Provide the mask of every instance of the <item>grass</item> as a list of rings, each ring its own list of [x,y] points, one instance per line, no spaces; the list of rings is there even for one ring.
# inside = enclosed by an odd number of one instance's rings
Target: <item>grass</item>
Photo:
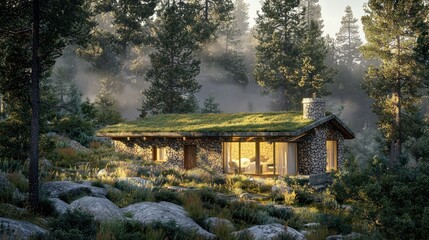
[[[109,126],[98,131],[99,136],[107,135],[146,132],[293,132],[311,123],[311,120],[303,118],[301,112],[267,112],[265,113],[232,113],[210,114],[162,114],[149,117],[140,120]]]

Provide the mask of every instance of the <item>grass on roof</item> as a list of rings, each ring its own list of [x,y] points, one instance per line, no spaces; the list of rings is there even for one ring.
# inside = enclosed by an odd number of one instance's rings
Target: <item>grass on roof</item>
[[[152,132],[291,132],[301,128],[312,122],[311,120],[302,118],[302,112],[268,112],[266,113],[232,113],[210,114],[162,114],[148,117],[138,120],[109,126],[98,131],[99,135],[110,134]]]

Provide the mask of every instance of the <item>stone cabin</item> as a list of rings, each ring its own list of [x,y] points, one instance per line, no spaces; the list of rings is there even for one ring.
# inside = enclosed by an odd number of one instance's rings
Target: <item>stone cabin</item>
[[[132,122],[109,126],[99,131],[98,136],[112,138],[116,151],[128,153],[174,168],[190,169],[200,167],[222,173],[270,176],[286,176],[319,174],[339,169],[342,165],[344,152],[344,139],[354,139],[354,133],[335,115],[325,116],[325,101],[320,98],[303,98],[303,112],[239,113],[223,114],[179,114],[157,115]]]

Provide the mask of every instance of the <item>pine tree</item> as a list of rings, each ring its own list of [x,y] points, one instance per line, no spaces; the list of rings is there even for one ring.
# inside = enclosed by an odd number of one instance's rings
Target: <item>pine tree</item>
[[[219,24],[218,29],[216,33],[217,37],[214,43],[209,44],[219,45],[222,50],[220,52],[217,47],[214,51],[206,50],[204,52],[210,62],[214,63],[226,71],[225,82],[230,82],[244,86],[248,84],[247,68],[244,62],[244,58],[242,38],[248,29],[247,14],[248,5],[241,0],[235,0],[234,8],[231,14],[227,16],[225,20]]]
[[[359,47],[362,45],[362,42],[359,35],[359,26],[357,25],[358,19],[354,18],[352,10],[350,6],[347,6],[345,10],[345,16],[342,17],[340,30],[336,35],[336,43],[338,47],[338,58],[340,63],[350,67],[354,64],[359,61],[360,57]]]
[[[142,112],[149,112],[153,114],[166,113],[184,113],[195,112],[198,106],[196,101],[195,94],[201,87],[195,80],[200,70],[199,61],[195,59],[194,51],[197,47],[198,42],[191,27],[194,25],[193,6],[185,3],[177,4],[173,0],[163,11],[155,22],[153,32],[152,40],[155,51],[150,56],[152,67],[147,74],[147,79],[152,85],[144,91],[144,98],[142,106]]]
[[[259,42],[256,55],[256,63],[254,75],[259,85],[265,88],[266,92],[270,92],[276,94],[277,98],[274,105],[275,109],[299,109],[301,105],[301,101],[303,97],[311,95],[314,93],[321,95],[326,94],[325,84],[332,79],[332,70],[327,68],[324,64],[327,52],[325,41],[321,35],[321,31],[319,26],[316,22],[312,20],[307,25],[303,13],[298,5],[299,1],[280,1],[266,0],[262,7],[262,14],[258,14],[257,23],[257,33],[255,37]]]
[[[428,15],[428,6],[421,0],[392,1],[388,0],[370,0],[365,10],[367,15],[362,18],[367,42],[362,48],[363,55],[367,58],[378,60],[380,65],[371,65],[365,78],[364,86],[370,97],[374,99],[373,110],[378,116],[378,124],[390,146],[390,161],[393,166],[399,162],[402,151],[403,142],[410,137],[410,128],[414,125],[407,120],[414,119],[414,115],[418,109],[422,98],[422,89],[428,87],[423,74],[428,71],[422,63],[416,60],[416,50],[422,33],[419,26],[428,26],[424,20]]]
[[[9,142],[1,142],[2,154],[10,154],[12,159],[23,158],[30,155],[29,182],[29,202],[31,207],[35,208],[38,201],[38,149],[40,128],[39,121],[44,114],[41,110],[44,103],[40,93],[40,87],[59,56],[66,45],[72,43],[80,44],[87,40],[89,29],[89,15],[88,8],[85,8],[85,1],[62,2],[54,1],[35,1],[31,2],[5,0],[0,2],[0,63],[2,71],[0,71],[0,91],[8,102],[8,116],[0,125],[1,136]],[[19,139],[11,147],[9,139]],[[30,134],[30,122],[31,118],[31,137]],[[29,69],[32,69],[31,75]]]
[[[298,103],[293,100],[293,95],[297,88],[297,84],[298,76],[294,73],[298,72],[301,64],[299,59],[300,49],[300,42],[303,37],[303,32],[302,15],[298,6],[299,0],[289,1],[281,1],[265,0],[262,6],[262,13],[258,13],[256,21],[257,27],[255,37],[259,42],[256,48],[256,63],[254,72],[254,76],[258,84],[264,88],[268,92],[276,93],[279,95],[275,101],[282,109],[292,109],[296,108]]]
[[[215,102],[215,98],[213,94],[210,94],[210,96],[204,100],[203,107],[201,110],[201,113],[220,113],[223,111],[220,111],[219,106],[219,104]]]
[[[318,25],[321,30],[323,27],[323,21],[321,11],[321,7],[318,2],[320,1],[318,0],[301,0],[300,2],[300,6],[303,8],[305,8],[305,16],[304,20],[308,25],[311,21],[315,21]]]

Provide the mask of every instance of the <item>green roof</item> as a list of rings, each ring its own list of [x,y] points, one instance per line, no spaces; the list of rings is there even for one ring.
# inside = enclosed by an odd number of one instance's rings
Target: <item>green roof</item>
[[[313,121],[303,118],[301,112],[267,112],[263,113],[232,113],[210,114],[161,114],[148,117],[139,120],[108,126],[98,131],[96,135],[103,136],[119,136],[129,134],[156,133],[170,133],[191,132],[195,133],[218,132],[292,132],[311,124]]]

